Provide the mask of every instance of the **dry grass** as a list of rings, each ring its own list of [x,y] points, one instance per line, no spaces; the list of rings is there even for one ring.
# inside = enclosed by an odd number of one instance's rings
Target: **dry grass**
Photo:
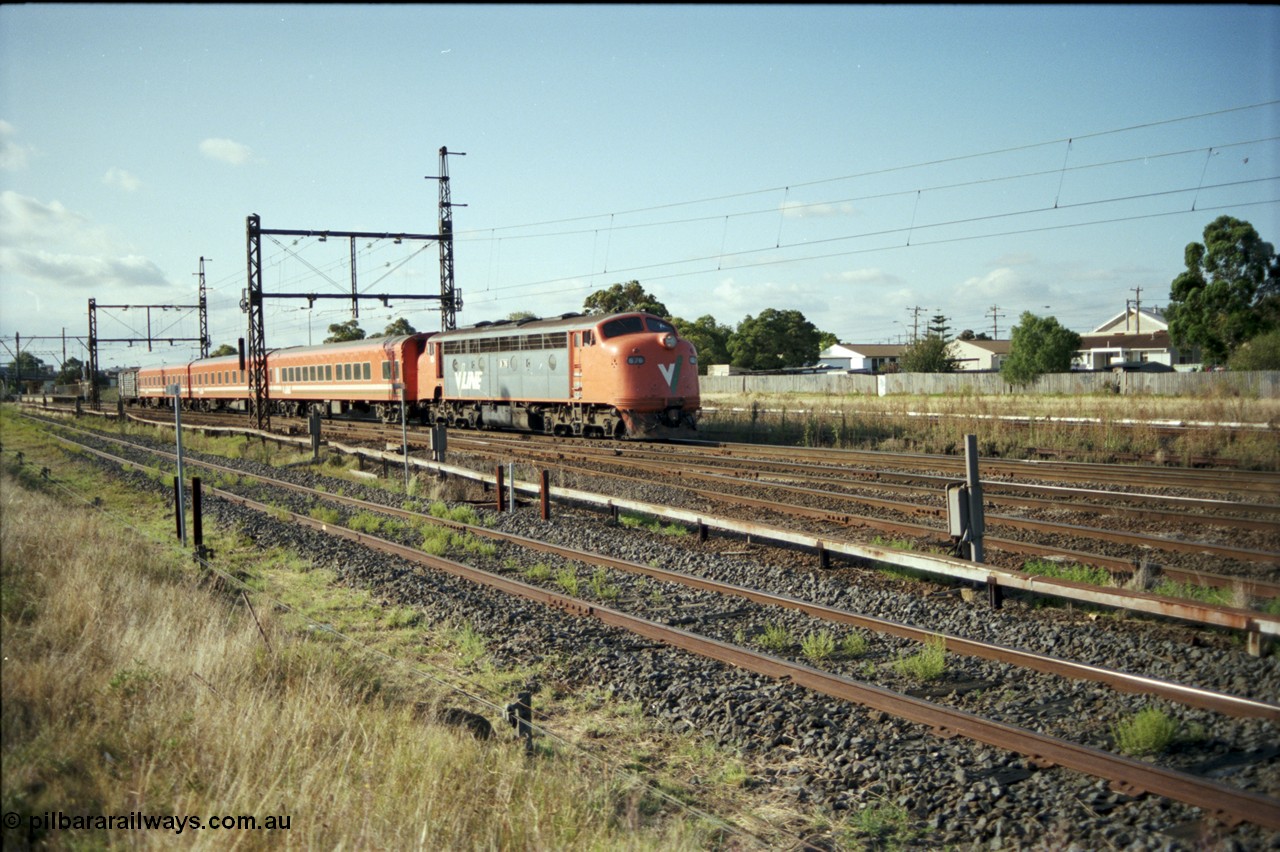
[[[322,642],[299,638],[285,630],[269,608],[258,606],[270,651],[249,613],[230,596],[193,585],[173,552],[104,523],[101,515],[61,504],[6,477],[2,488],[3,714],[3,810],[28,817],[49,811],[76,814],[243,815],[289,817],[289,831],[191,831],[183,843],[203,847],[445,848],[702,848],[709,837],[647,801],[648,792],[621,777],[592,773],[552,755],[530,761],[510,738],[487,742],[419,720],[413,695],[385,683],[382,672]],[[171,845],[174,831],[56,831],[34,836],[24,828],[4,833],[10,849],[38,842],[57,848]],[[59,517],[59,535],[48,535],[50,517]]]
[[[1280,470],[1280,450],[1274,439],[1274,428],[1280,428],[1280,400],[1224,395],[1210,397],[1176,398],[1140,395],[1048,396],[1041,395],[853,396],[784,394],[704,395],[700,428],[710,438],[806,446],[936,453],[963,453],[964,435],[976,434],[982,455],[1023,458],[1031,447],[1071,452],[1080,460],[1106,461],[1119,454],[1155,455],[1175,463],[1185,463],[1192,458],[1215,455],[1247,468]],[[1172,439],[1140,421],[1270,424],[1271,429],[1203,428]],[[1044,418],[1030,425],[1015,423],[1012,418]]]

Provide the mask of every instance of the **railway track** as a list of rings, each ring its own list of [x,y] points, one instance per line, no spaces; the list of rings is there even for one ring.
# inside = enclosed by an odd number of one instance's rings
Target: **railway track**
[[[450,450],[502,463],[518,459],[545,469],[552,467],[591,482],[614,481],[618,495],[645,479],[665,490],[662,502],[679,506],[672,483],[701,479],[738,489],[681,487],[686,507],[754,520],[758,515],[741,515],[743,507],[822,537],[828,529],[866,530],[906,537],[921,552],[949,548],[940,485],[954,480],[936,472],[936,464],[956,464],[954,459],[908,455],[906,459],[928,462],[926,472],[836,467],[830,459],[878,460],[879,454],[794,450],[811,460],[778,458],[787,448],[729,447],[730,466],[710,466],[703,448],[691,455],[669,445],[606,444],[596,441],[550,442],[531,436],[453,432]],[[1276,583],[1278,505],[1254,500],[1251,486],[1240,500],[1181,495],[1171,495],[983,479],[988,505],[1030,508],[1043,515],[1120,519],[1122,527],[1136,522],[1176,524],[1177,534],[1160,534],[990,513],[991,526],[1017,532],[1017,537],[987,535],[988,564],[1020,571],[1026,557],[1103,568],[1124,584],[1140,567],[1184,586],[1217,588],[1262,600],[1280,596],[1280,584]],[[325,435],[373,442],[382,447],[398,444],[379,423],[333,421],[324,424]],[[908,488],[909,500],[870,495],[885,483],[891,491]],[[224,429],[227,418],[202,415],[193,426]],[[1247,476],[1251,485],[1280,481],[1275,475]],[[856,513],[840,506],[840,502],[872,508],[872,513]],[[1239,567],[1231,573],[1220,573],[1224,559]],[[1129,473],[1127,467],[1112,466],[1112,476]],[[281,424],[286,431],[301,431],[301,424]],[[1247,538],[1263,547],[1229,542]],[[765,490],[774,492],[768,499],[754,496]],[[1215,530],[1227,543],[1208,538]],[[411,447],[425,436],[412,433]],[[857,478],[853,491],[842,482]],[[1027,492],[1058,498],[1019,496]],[[1163,503],[1173,510],[1152,510]],[[746,458],[748,450],[763,458]],[[920,515],[934,524],[919,524]]]
[[[481,572],[471,566],[430,557],[400,542],[380,541],[350,529],[339,533],[356,542],[442,570],[630,631],[636,635],[844,700],[852,701],[923,725],[945,737],[957,734],[1027,755],[1036,766],[1058,765],[1105,778],[1132,794],[1146,791],[1191,804],[1227,822],[1250,821],[1274,830],[1280,828],[1280,805],[1274,797],[1243,791],[1218,782],[1165,767],[1156,766],[961,710],[936,704],[725,641],[684,630],[592,601],[556,592],[494,572]],[[949,636],[957,652],[971,653],[980,658],[1028,666],[1059,675],[1086,677],[1124,689],[1140,689],[1201,707],[1211,706],[1216,712],[1237,712],[1274,722],[1279,708],[1265,702],[1245,701],[1128,676],[1019,652]],[[811,618],[826,618],[868,630],[879,630],[914,641],[924,631],[798,600],[698,578],[680,578],[649,565],[606,559],[560,547],[556,556],[681,584],[719,595],[731,594],[760,605],[794,609]],[[348,508],[394,514],[388,507],[340,499],[329,493],[311,491],[307,499],[348,504]],[[335,527],[293,511],[290,522],[331,531]],[[551,552],[548,544],[520,542],[520,546]],[[279,514],[279,508],[256,503],[255,510]],[[224,499],[244,502],[250,498],[218,492]],[[471,530],[476,533],[498,538],[497,531]]]

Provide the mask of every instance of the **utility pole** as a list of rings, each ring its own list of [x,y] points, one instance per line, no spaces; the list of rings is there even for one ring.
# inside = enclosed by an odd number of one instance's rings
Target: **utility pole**
[[[915,306],[907,309],[913,316],[912,325],[912,341],[913,343],[918,340],[918,322],[920,314],[925,308],[919,306]]]
[[[1141,287],[1131,288],[1134,293],[1135,291],[1134,307],[1135,333],[1140,333],[1140,296],[1142,288]],[[1127,327],[1127,316],[1126,318],[1126,329]]]
[[[204,264],[208,259],[202,256],[199,259],[198,284],[198,298],[200,329],[201,358],[209,358],[210,340],[208,329],[207,310],[206,284]]]
[[[454,270],[452,207],[464,207],[468,205],[452,203],[447,160],[448,155],[465,156],[464,152],[450,152],[443,145],[439,150],[439,176],[425,178],[439,180],[439,209],[438,218],[441,290],[440,294],[442,321],[442,331],[456,329],[456,311],[462,307],[461,293],[455,287]]]
[[[999,312],[999,305],[994,305],[989,308],[987,315],[993,318],[993,340],[998,340],[998,320],[1005,315]]]
[[[203,320],[204,312],[201,305],[98,305],[93,297],[88,302],[88,347],[90,382],[90,404],[95,409],[100,408],[100,399],[96,377],[98,370],[98,343],[123,343],[143,342],[147,343],[149,352],[153,343],[165,339],[171,346],[177,342],[204,342],[208,337],[204,335],[200,338],[173,337],[157,338],[151,334],[151,313],[152,309],[171,310],[199,309]],[[147,319],[147,335],[143,337],[136,337],[103,339],[98,337],[97,328],[97,313],[98,309],[120,310],[145,309]]]

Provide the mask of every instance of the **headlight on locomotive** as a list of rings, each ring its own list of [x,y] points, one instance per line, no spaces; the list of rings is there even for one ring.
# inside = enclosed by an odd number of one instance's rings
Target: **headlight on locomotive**
[[[662,344],[666,349],[670,350],[675,348],[677,344],[677,339],[675,334],[669,333],[662,338]]]

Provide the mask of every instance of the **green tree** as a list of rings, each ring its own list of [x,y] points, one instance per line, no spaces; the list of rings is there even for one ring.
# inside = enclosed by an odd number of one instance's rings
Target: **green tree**
[[[1042,373],[1069,372],[1074,357],[1081,344],[1080,335],[1060,325],[1055,317],[1040,317],[1028,312],[1022,312],[1019,323],[1011,332],[1010,353],[1002,363],[1000,371],[1003,378],[1011,384],[1020,385],[1030,384]]]
[[[84,363],[75,357],[70,357],[64,363],[55,380],[56,384],[61,385],[66,385],[81,381],[85,371],[85,367]]]
[[[1280,370],[1280,327],[1251,338],[1241,345],[1233,353],[1228,363],[1229,368],[1233,370]]]
[[[635,311],[643,311],[668,319],[671,315],[666,306],[655,297],[644,290],[638,281],[633,280],[625,284],[617,283],[606,289],[597,291],[584,299],[583,310],[590,314],[608,314]]]
[[[358,320],[353,319],[346,322],[330,324],[328,328],[329,336],[325,338],[324,343],[331,343],[353,341],[365,339],[366,333],[358,326]]]
[[[210,353],[210,358],[231,355],[237,355],[239,351],[237,347],[229,344],[222,344]]]
[[[527,319],[537,319],[537,315],[528,311],[516,311],[509,314],[506,319],[512,322],[516,322]]]
[[[732,328],[718,324],[712,315],[705,315],[692,322],[677,318],[672,320],[679,334],[690,341],[698,351],[699,373],[705,374],[708,365],[729,363],[731,358],[729,351],[728,344],[733,332]]]
[[[416,333],[416,329],[404,318],[398,318],[386,326],[386,327],[378,337],[399,337]]]
[[[1224,363],[1243,342],[1280,324],[1280,264],[1272,244],[1262,241],[1253,226],[1247,222],[1223,215],[1207,225],[1204,231],[1204,243],[1189,243],[1185,250],[1186,271],[1177,276],[1172,283],[1166,314],[1171,338],[1178,346],[1199,345],[1206,363]]]
[[[32,379],[43,374],[44,362],[29,352],[20,352],[14,360],[9,362],[8,369],[11,376],[20,374],[25,379]]]
[[[822,333],[797,310],[779,311],[773,308],[762,311],[757,317],[747,316],[738,326],[729,340],[728,347],[734,365],[745,369],[764,370],[804,366],[815,362],[821,349]]]
[[[951,341],[939,334],[928,334],[905,347],[899,359],[899,367],[902,372],[915,373],[946,373],[955,372],[959,365],[950,352]]]

